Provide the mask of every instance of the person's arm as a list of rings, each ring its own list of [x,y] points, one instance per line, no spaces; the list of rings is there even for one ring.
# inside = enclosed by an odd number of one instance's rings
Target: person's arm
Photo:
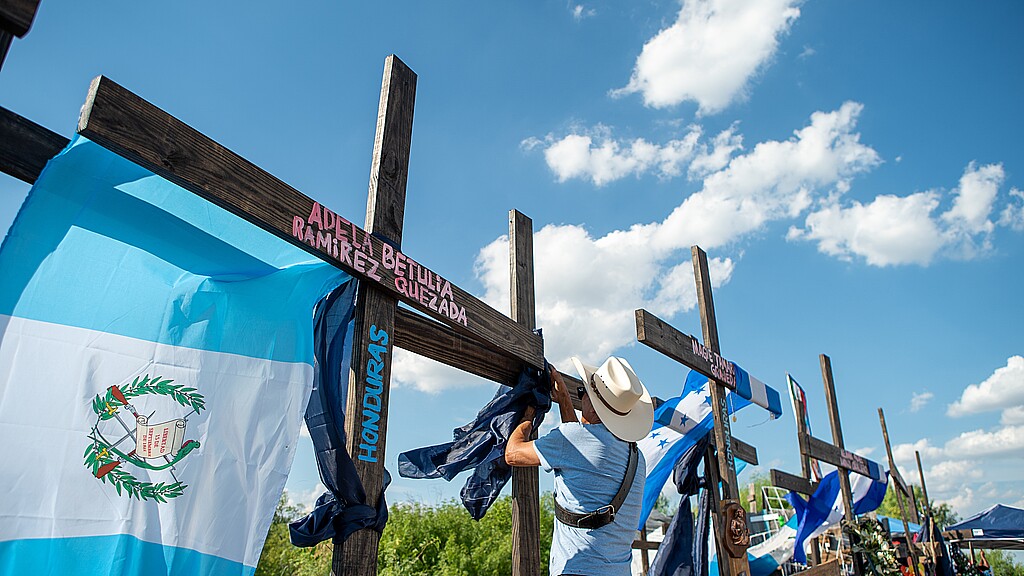
[[[534,446],[534,442],[529,439],[532,432],[532,421],[535,411],[533,407],[528,407],[521,422],[511,433],[506,444],[504,459],[509,466],[518,467],[540,466],[541,462]]]
[[[574,408],[572,404],[571,397],[564,381],[559,371],[551,365],[550,376],[553,388],[552,399],[559,404],[560,415],[562,423],[569,422],[579,422]]]

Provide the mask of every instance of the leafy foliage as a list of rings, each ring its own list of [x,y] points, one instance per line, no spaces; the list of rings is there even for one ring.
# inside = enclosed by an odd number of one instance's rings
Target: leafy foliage
[[[947,502],[937,506],[932,501],[930,509],[937,528],[941,530],[960,521],[960,517]],[[884,500],[876,512],[880,514],[897,519],[901,518],[895,483],[890,481]],[[923,507],[924,495],[920,487],[915,485],[910,485],[919,506]],[[908,520],[913,520],[912,510],[914,505],[912,500],[904,499],[904,505],[908,515]]]
[[[899,566],[895,556],[895,552],[880,523],[876,520],[865,516],[852,522],[842,521],[843,528],[850,536],[854,553],[860,553],[865,564],[866,572],[878,576],[900,576]]]
[[[378,551],[378,574],[389,576],[407,576],[506,575],[511,573],[511,497],[505,496],[497,500],[483,519],[474,522],[458,500],[450,500],[434,506],[417,503],[398,503],[391,506],[389,520],[381,539]],[[302,515],[301,511],[283,496],[278,505],[256,572],[256,576],[320,575],[329,573],[333,548],[329,541],[312,548],[298,548],[290,545],[287,523]],[[554,519],[552,494],[546,492],[541,499],[540,519],[541,573],[546,572],[546,560],[549,554]]]

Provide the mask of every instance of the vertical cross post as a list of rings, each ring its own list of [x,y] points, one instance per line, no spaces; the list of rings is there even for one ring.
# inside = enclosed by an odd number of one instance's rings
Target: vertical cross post
[[[928,532],[928,555],[934,568],[936,562],[939,555],[938,548],[932,539],[934,530],[934,520],[931,512],[930,501],[927,492],[920,455],[919,451],[914,451],[922,489],[923,501],[924,520],[927,524],[926,529]]]
[[[840,420],[838,405],[835,393],[835,388],[830,358],[824,354],[820,354],[820,362],[825,389],[828,410],[833,439],[833,444],[841,450],[845,449]],[[844,506],[844,516],[849,523],[855,521],[850,483],[847,469],[839,465],[838,473]],[[853,554],[854,571],[857,576],[861,576],[862,570],[856,554]]]
[[[31,26],[38,8],[39,0],[0,0],[0,69],[3,64],[14,37],[20,38],[27,34]]]
[[[727,405],[725,401],[726,392],[723,386],[713,379],[709,379],[709,389],[711,393],[715,444],[718,466],[711,465],[711,459],[704,460],[709,480],[713,481],[710,493],[715,494],[719,481],[722,487],[722,498],[717,507],[716,540],[719,544],[718,565],[723,576],[747,576],[749,572],[746,550],[750,537],[745,542],[733,540],[731,523],[743,522],[741,534],[747,534],[746,518],[738,499],[738,491]],[[692,246],[692,258],[704,341],[704,345],[717,354],[721,354],[706,253],[698,246]],[[723,546],[727,554],[721,554]]]
[[[517,576],[539,576],[540,572],[539,470],[535,467],[514,467],[512,477],[512,575]],[[509,214],[509,242],[510,248],[511,318],[532,331],[535,327],[535,303],[533,261],[533,239],[532,220],[517,210],[511,210]],[[537,430],[532,433],[535,439]]]
[[[901,479],[895,492],[904,528],[904,534],[907,542],[908,552],[911,558],[913,571],[915,576],[919,576],[917,566],[918,560],[916,550],[910,534],[908,516],[903,495],[900,488],[904,484]],[[899,475],[893,456],[885,419],[883,409],[879,406],[878,411],[891,474],[895,480]]]
[[[795,402],[800,405],[797,408],[795,417],[797,430],[798,444],[809,434],[804,416],[806,412],[806,407],[803,400],[798,400]],[[801,463],[802,477],[810,481],[812,477],[810,456],[801,451]],[[819,565],[821,560],[820,555],[820,549],[817,536],[810,540],[811,550],[811,563],[815,566]],[[790,378],[788,372],[786,378]]]
[[[366,493],[367,504],[376,508],[383,492],[384,459],[395,315],[398,300],[392,295],[365,283],[360,286],[356,307],[354,335],[345,424],[347,445]],[[401,244],[415,95],[417,76],[399,59],[393,54],[386,59],[382,84],[371,168],[365,230],[398,250]],[[335,540],[331,572],[336,576],[375,575],[380,534],[370,528],[351,534],[347,541]]]

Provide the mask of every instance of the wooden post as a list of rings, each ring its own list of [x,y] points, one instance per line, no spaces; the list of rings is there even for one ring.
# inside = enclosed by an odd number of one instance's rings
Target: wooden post
[[[932,564],[932,571],[936,570],[937,562],[937,558],[941,555],[941,551],[932,539],[934,531],[934,520],[928,495],[919,451],[915,451],[915,456],[920,479],[921,483],[923,499],[924,520],[927,524],[926,528],[929,540],[926,548],[930,560]]]
[[[801,439],[809,435],[804,415],[806,408],[801,401],[796,401],[799,405],[798,413],[795,416],[798,441],[799,446]],[[813,567],[819,565],[821,561],[818,537],[810,538],[811,554],[810,562]],[[809,456],[801,451],[801,469],[803,478],[810,482],[812,477],[811,465]],[[787,372],[787,380],[792,379]],[[813,488],[807,495],[813,494]]]
[[[840,449],[844,449],[844,444],[836,395],[830,359],[826,354],[820,354],[820,362],[825,389],[828,410],[834,445]],[[850,483],[847,470],[840,466],[838,473],[844,506],[844,516],[849,523],[855,521]],[[857,576],[862,575],[862,569],[858,560],[858,554],[851,554],[853,559],[854,571]]]
[[[347,446],[365,491],[368,505],[376,507],[382,495],[393,338],[397,300],[390,294],[364,283],[360,287],[357,299],[353,346],[345,422]],[[393,54],[386,59],[379,107],[377,127],[372,159],[365,227],[367,231],[397,249],[401,247],[402,231],[417,76]],[[370,528],[351,533],[347,541],[335,538],[331,573],[340,576],[376,574],[377,554],[380,534]]]
[[[902,521],[904,528],[904,533],[912,563],[913,571],[915,576],[919,576],[917,565],[918,560],[916,552],[909,528],[908,516],[902,492],[899,487],[894,490],[896,495]],[[891,474],[895,480],[899,475],[893,456],[885,419],[883,409],[879,406],[878,411]],[[904,484],[901,480],[898,484]]]
[[[9,49],[14,37],[23,38],[30,29],[38,8],[39,0],[0,0],[0,69],[2,67]]]
[[[539,501],[539,470],[535,467],[514,467],[512,477],[512,575],[517,576],[539,576],[541,571]],[[532,220],[517,210],[512,210],[509,214],[510,273],[511,291],[511,318],[530,330],[535,329],[535,300],[533,266],[533,237]],[[536,439],[537,429],[532,431],[532,437]]]
[[[725,389],[714,379],[709,379],[714,419],[714,436],[722,493],[722,499],[717,509],[716,542],[720,542],[718,564],[723,576],[747,576],[749,570],[746,549],[749,544],[749,529],[745,515],[740,507],[729,420],[728,408],[725,402]],[[706,253],[698,245],[691,248],[704,341],[704,345],[717,354],[721,353]],[[733,523],[743,523],[739,538],[734,537]],[[715,485],[711,485],[712,494],[716,491]],[[727,554],[720,553],[724,545]]]

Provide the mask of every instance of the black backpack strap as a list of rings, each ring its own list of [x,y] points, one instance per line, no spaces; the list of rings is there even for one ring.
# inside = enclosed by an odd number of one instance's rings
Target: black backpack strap
[[[560,505],[556,497],[554,500],[555,510],[555,517],[564,524],[578,528],[589,529],[599,528],[613,522],[616,514],[625,500],[632,486],[638,464],[639,455],[637,446],[635,442],[629,442],[629,458],[624,478],[617,492],[609,505],[604,506],[593,512],[581,514],[570,512]]]

